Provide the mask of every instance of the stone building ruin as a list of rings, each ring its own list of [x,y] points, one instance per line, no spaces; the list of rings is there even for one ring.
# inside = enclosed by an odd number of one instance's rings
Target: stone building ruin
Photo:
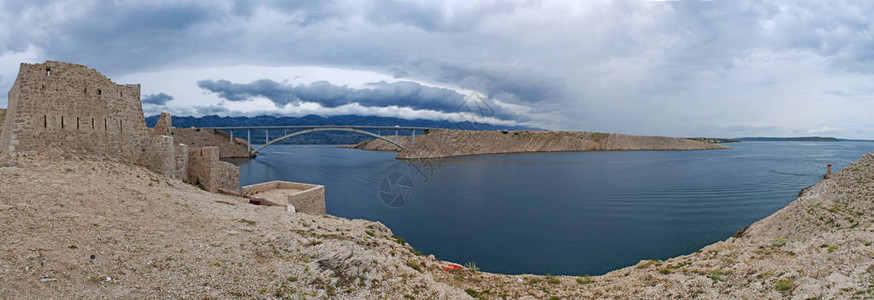
[[[48,61],[41,64],[21,64],[18,76],[8,95],[8,105],[0,136],[0,154],[19,154],[36,153],[47,156],[78,157],[109,160],[137,164],[169,177],[200,185],[208,191],[234,193],[239,190],[239,169],[230,163],[219,161],[218,148],[205,146],[196,148],[174,142],[173,136],[166,135],[172,125],[168,114],[160,127],[152,130],[146,127],[141,104],[139,84],[117,84],[93,69],[80,65],[61,62]]]

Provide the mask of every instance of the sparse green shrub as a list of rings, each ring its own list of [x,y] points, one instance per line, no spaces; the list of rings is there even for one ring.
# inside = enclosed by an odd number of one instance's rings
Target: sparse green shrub
[[[662,265],[661,264],[661,262],[657,260],[648,260],[637,265],[637,268],[640,269],[644,269],[649,267],[653,265],[658,266]]]
[[[716,269],[709,271],[706,276],[710,279],[714,281],[718,281],[722,280],[723,275],[725,275],[725,271],[724,273],[722,269]]]
[[[421,265],[418,262],[414,261],[409,261],[407,262],[407,266],[408,266],[415,270],[419,272],[423,272],[422,271]]]
[[[407,245],[406,244],[406,241],[402,238],[398,236],[393,234],[392,237],[395,241],[403,246]]]
[[[783,292],[783,291],[787,291],[792,289],[794,286],[794,281],[790,278],[786,278],[788,279],[783,279],[778,281],[775,285],[775,290]]]
[[[577,277],[576,280],[579,284],[589,284],[594,282],[594,280],[588,275],[586,275],[582,277]]]

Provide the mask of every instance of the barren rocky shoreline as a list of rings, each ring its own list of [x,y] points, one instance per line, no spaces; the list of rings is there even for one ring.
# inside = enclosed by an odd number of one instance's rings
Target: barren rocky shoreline
[[[450,264],[432,256],[422,255],[381,223],[299,213],[289,214],[279,208],[249,205],[244,198],[209,193],[134,165],[105,161],[60,160],[37,157],[4,157],[0,163],[0,253],[0,298],[218,298],[456,299],[474,297],[486,299],[571,299],[588,298],[639,299],[670,298],[743,299],[791,299],[874,298],[874,155],[868,155],[803,192],[795,202],[734,236],[690,254],[663,261],[647,261],[600,276],[552,276],[491,274],[470,268],[444,270]]]
[[[648,136],[642,136],[608,133],[581,132],[543,131],[526,130],[522,131],[476,131],[437,129],[423,135],[417,135],[414,144],[410,136],[406,136],[399,139],[404,148],[400,150],[397,159],[422,159],[485,154],[544,152],[598,151],[663,150],[689,150],[728,149],[728,146],[679,138]],[[353,147],[359,149],[385,151],[397,151],[397,147],[383,140],[375,139],[360,143]]]

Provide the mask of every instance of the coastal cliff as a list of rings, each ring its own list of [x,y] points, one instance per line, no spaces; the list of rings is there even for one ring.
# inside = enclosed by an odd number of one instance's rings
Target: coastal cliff
[[[298,213],[290,214],[280,208],[249,205],[244,198],[210,193],[131,164],[108,161],[56,160],[26,156],[0,156],[0,232],[0,298],[88,298],[98,294],[108,298],[282,298],[292,297],[354,299],[408,298],[419,299],[547,299],[555,297],[562,299],[679,299],[874,298],[874,186],[874,155],[870,154],[800,193],[798,199],[726,240],[711,244],[694,253],[665,260],[649,260],[599,276],[506,275],[481,272],[474,267],[446,268],[450,263],[420,253],[380,223]]]
[[[679,138],[651,136],[642,136],[608,133],[549,131],[472,131],[437,129],[423,135],[417,135],[414,144],[408,135],[399,140],[405,149],[399,151],[398,159],[422,159],[484,154],[543,152],[600,151],[654,150],[683,150],[728,149],[728,146]],[[395,146],[383,140],[376,139],[360,143],[354,147],[358,149],[387,151],[398,150]]]

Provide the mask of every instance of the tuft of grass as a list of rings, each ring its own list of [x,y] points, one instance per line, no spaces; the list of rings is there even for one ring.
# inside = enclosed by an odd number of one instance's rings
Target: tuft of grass
[[[396,242],[403,246],[407,245],[406,244],[406,241],[402,238],[398,236],[393,234],[392,237]]]
[[[786,278],[788,279],[784,279],[777,281],[774,288],[776,290],[781,292],[791,290],[794,286],[794,281],[790,278]]]
[[[582,284],[589,284],[594,282],[594,281],[589,275],[585,275],[585,276],[576,278],[577,283]]]
[[[830,253],[831,253],[838,249],[838,247],[833,245],[834,246],[830,246],[827,248],[827,252]]]
[[[787,242],[787,240],[785,239],[776,239],[771,242],[772,246],[779,247],[780,247],[784,246]]]
[[[473,272],[478,272],[479,270],[479,268],[477,267],[475,262],[467,262],[464,267],[469,270]]]
[[[707,272],[706,277],[714,281],[721,281],[723,276],[726,274],[721,268],[719,269],[715,269]]]
[[[661,265],[661,261],[657,260],[647,260],[637,265],[637,269],[644,269],[654,265],[656,266],[660,266]]]
[[[421,266],[418,262],[414,261],[409,261],[405,264],[418,272],[422,272],[422,270]]]
[[[369,231],[365,231],[366,234],[371,237],[374,237],[375,235],[373,232]]]
[[[553,284],[560,284],[561,282],[561,280],[560,279],[555,277],[555,276],[550,275],[546,275],[545,277],[548,283]]]
[[[480,294],[480,293],[472,289],[465,289],[464,291],[470,296],[475,298],[479,298]]]

